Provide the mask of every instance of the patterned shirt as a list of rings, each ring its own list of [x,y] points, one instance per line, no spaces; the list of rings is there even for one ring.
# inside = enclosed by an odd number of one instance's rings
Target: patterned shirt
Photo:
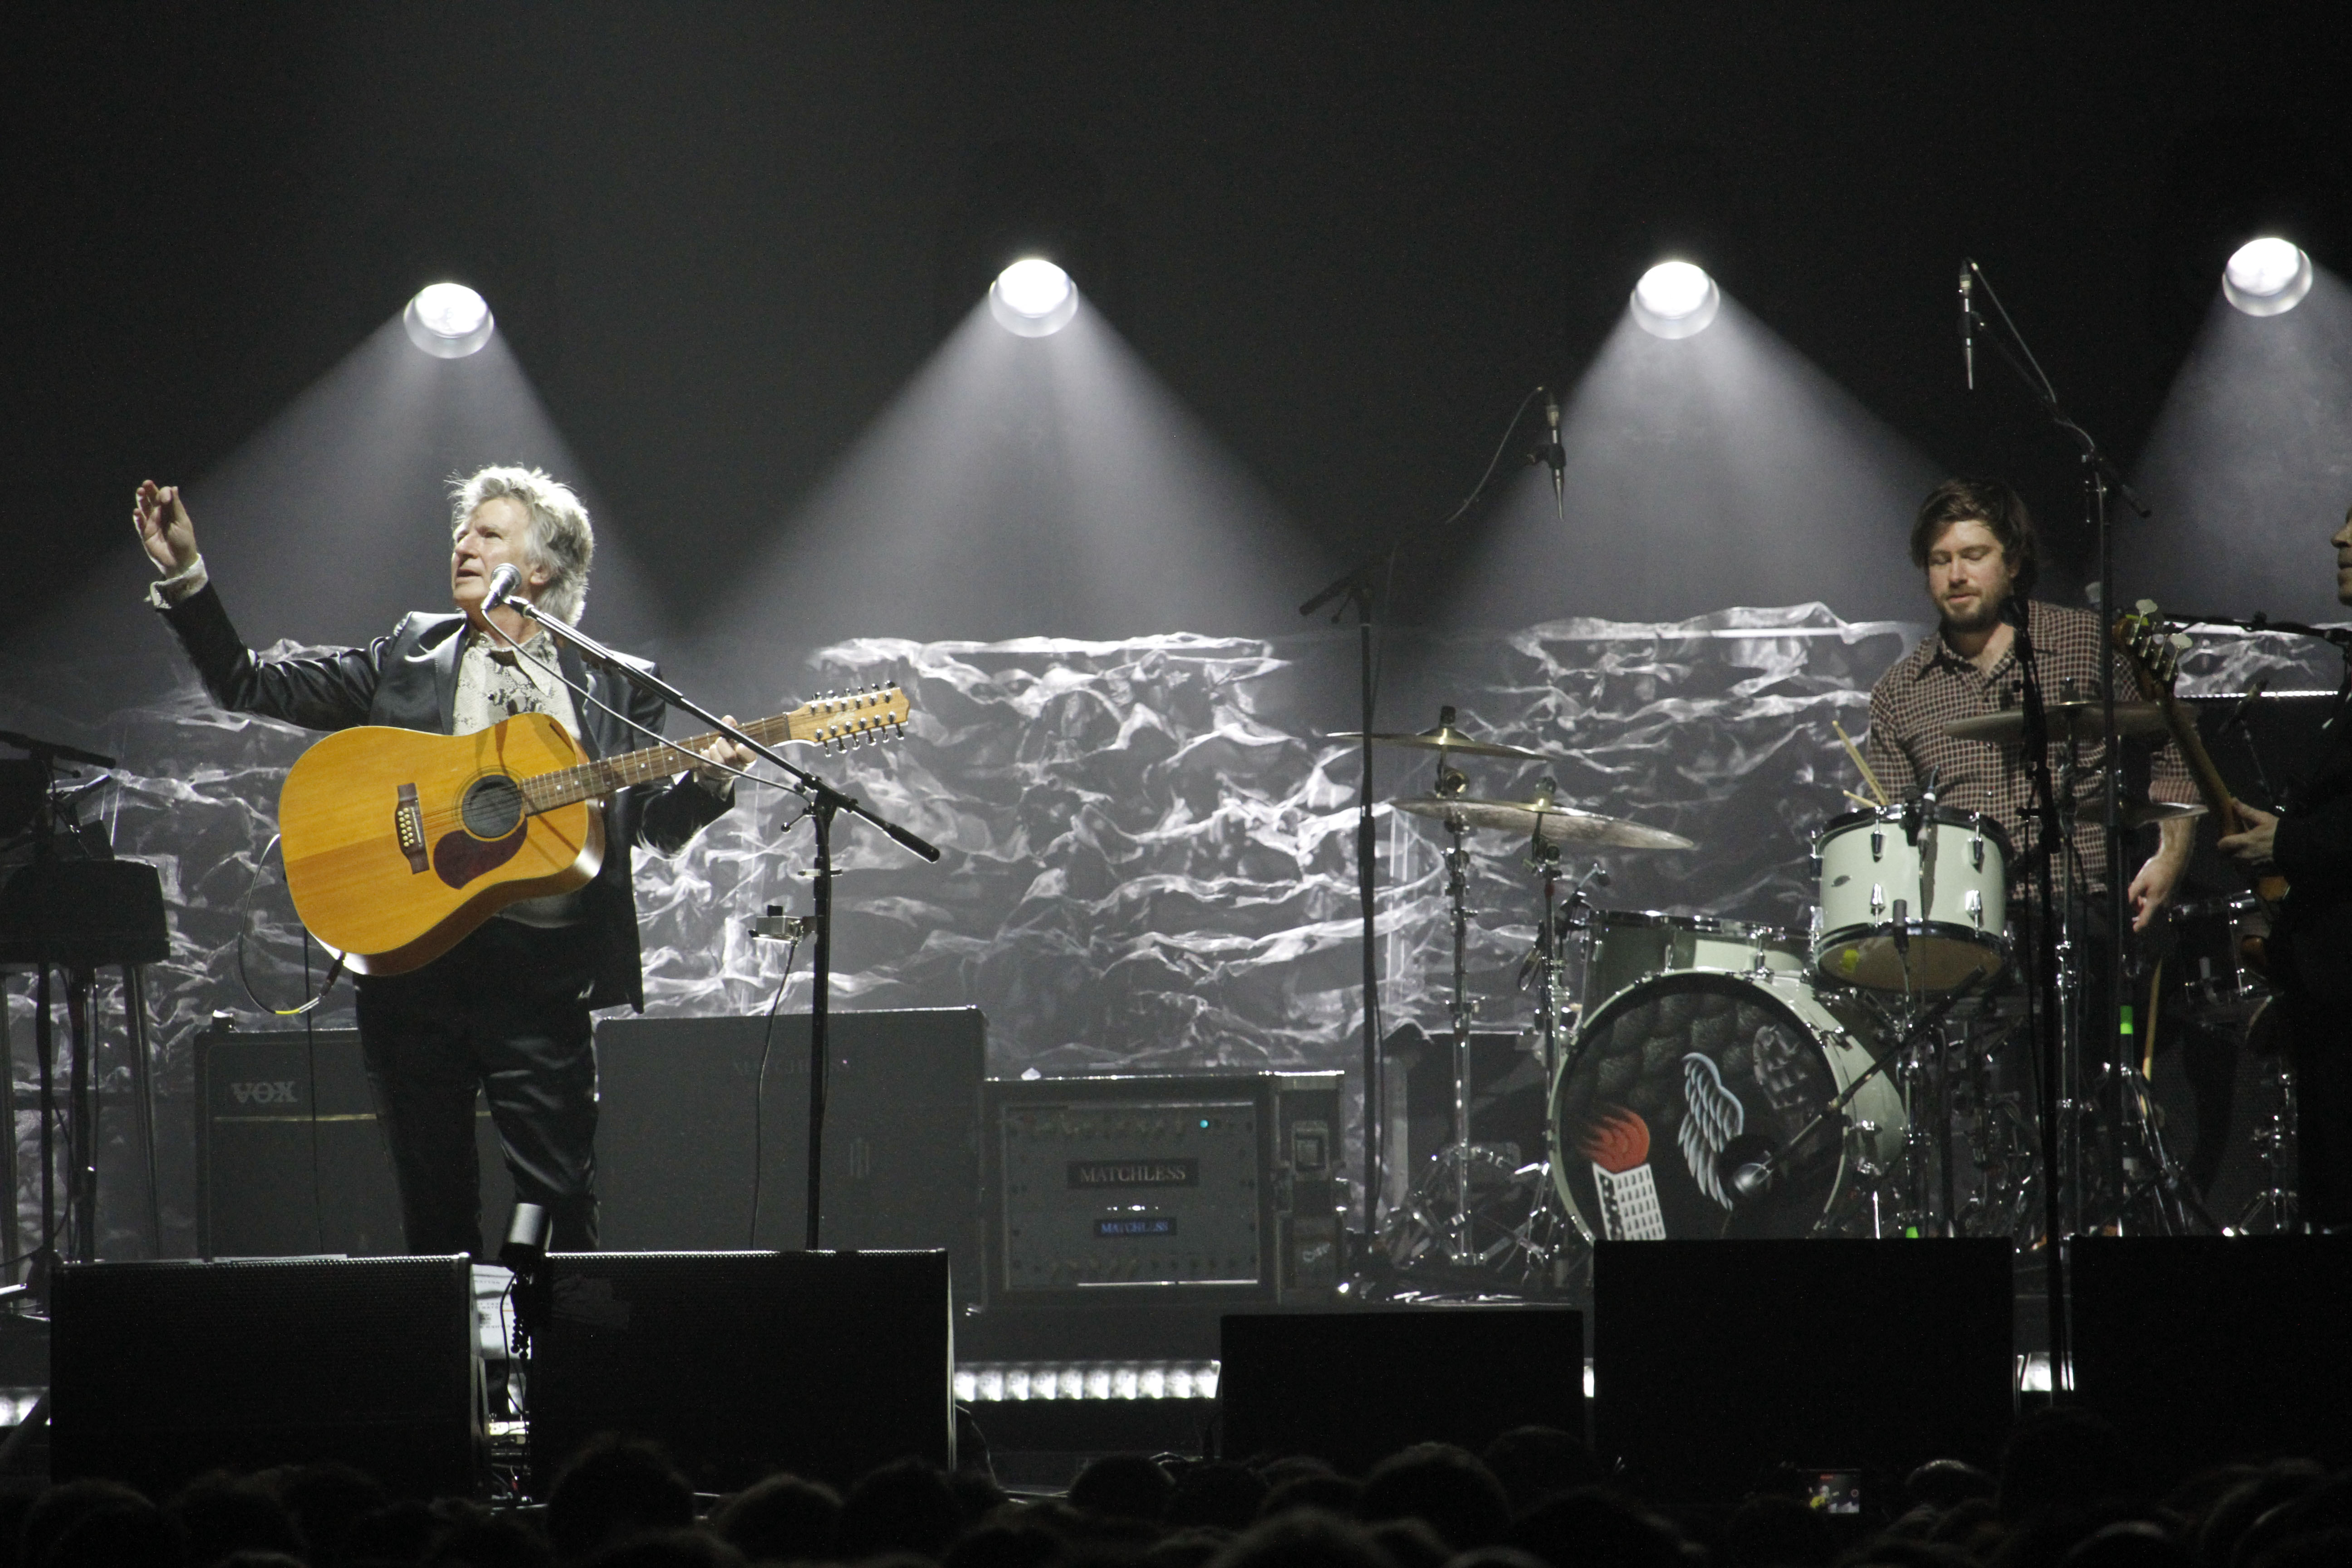
[[[572,692],[556,675],[558,652],[553,636],[541,627],[520,646],[538,664],[519,658],[503,640],[469,628],[459,658],[452,715],[452,733],[471,734],[526,711],[552,715],[576,740],[582,733]],[[584,900],[579,890],[518,900],[498,911],[499,916],[530,927],[550,928],[575,925],[584,918]]]
[[[503,640],[469,628],[458,662],[457,684],[453,700],[453,734],[471,734],[522,712],[541,712],[552,716],[577,740],[581,731],[572,694],[556,674],[559,654],[553,636],[541,628],[522,643],[522,648],[536,663],[519,658]]]
[[[1885,674],[1872,689],[1866,756],[1892,800],[1916,797],[1931,770],[1937,773],[1938,803],[1954,809],[1982,812],[2000,824],[2018,854],[2009,868],[2012,889],[2024,883],[2038,835],[2026,820],[2032,791],[2021,745],[1953,739],[1942,733],[1947,722],[2022,704],[2022,678],[2013,646],[1987,671],[1953,650],[1938,630]],[[2109,649],[2103,621],[2090,611],[2028,601],[2028,626],[2045,702],[2099,698],[2098,660],[2108,658],[2119,701],[2137,699],[2137,689],[2126,661]],[[2177,746],[2168,739],[2153,752],[2147,793],[2156,800],[2196,801],[2193,779]],[[2084,886],[2105,887],[2106,858],[2102,826],[2096,818],[2080,825],[2075,839]],[[2095,737],[2075,749],[2079,797],[2095,801],[2104,745]],[[2048,751],[2053,785],[2059,785],[2069,747],[2054,740]],[[2147,742],[2126,740],[2126,762]]]

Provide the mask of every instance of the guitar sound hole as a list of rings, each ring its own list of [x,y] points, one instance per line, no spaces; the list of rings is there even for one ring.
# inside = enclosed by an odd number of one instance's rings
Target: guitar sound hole
[[[509,837],[520,826],[523,815],[523,795],[515,781],[504,775],[491,774],[477,779],[465,792],[461,805],[461,817],[465,830],[477,838],[495,841]]]

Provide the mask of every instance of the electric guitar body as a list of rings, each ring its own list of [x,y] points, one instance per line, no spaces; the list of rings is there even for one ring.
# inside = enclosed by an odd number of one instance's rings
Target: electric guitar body
[[[289,894],[305,927],[357,973],[383,976],[415,970],[446,952],[499,910],[520,900],[578,889],[596,877],[605,848],[602,797],[622,788],[674,775],[698,763],[709,734],[591,762],[558,720],[527,712],[473,734],[450,736],[397,728],[360,726],[326,735],[296,761],[280,788],[278,824]],[[887,686],[824,699],[740,728],[763,744],[800,742],[845,749],[901,735],[911,704],[900,689]]]

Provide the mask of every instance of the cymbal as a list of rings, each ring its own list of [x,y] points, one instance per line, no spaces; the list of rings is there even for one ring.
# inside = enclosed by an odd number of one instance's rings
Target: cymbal
[[[2147,800],[2126,800],[2121,804],[2121,825],[2127,829],[2134,829],[2152,823],[2196,817],[2206,814],[2207,809],[2202,804]],[[2093,801],[2080,804],[2077,808],[2077,819],[2085,822],[2104,821],[2105,806],[2103,802]]]
[[[2053,742],[2096,740],[2104,730],[2103,702],[2095,699],[2050,702],[2045,705],[2049,738]],[[2024,737],[2025,711],[2021,706],[1949,721],[1943,728],[1947,737],[1996,743],[2018,743]],[[2167,728],[2162,708],[2153,702],[2120,701],[2114,704],[2117,733],[2127,736],[2163,733]]]
[[[1542,837],[1549,842],[1601,847],[1643,849],[1691,849],[1696,844],[1675,834],[1618,818],[1580,810],[1549,800],[1518,802],[1487,800],[1460,796],[1423,796],[1395,799],[1388,803],[1397,810],[1441,821],[1457,821],[1464,826],[1533,836],[1539,824]]]
[[[1447,723],[1422,732],[1374,732],[1350,731],[1332,732],[1325,738],[1335,740],[1370,740],[1376,743],[1448,752],[1466,755],[1529,760],[1545,760],[1549,753],[1496,742],[1483,741]]]

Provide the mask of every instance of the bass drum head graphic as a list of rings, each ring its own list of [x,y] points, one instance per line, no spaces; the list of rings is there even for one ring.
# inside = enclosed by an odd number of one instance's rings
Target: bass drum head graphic
[[[1578,1035],[1552,1093],[1550,1137],[1554,1184],[1572,1219],[1590,1239],[1792,1237],[1833,1232],[1865,1163],[1884,1168],[1900,1147],[1906,1123],[1901,1100],[1884,1073],[1864,1084],[1852,1102],[1785,1162],[1783,1178],[1765,1199],[1733,1208],[1715,1158],[1735,1137],[1764,1138],[1783,1148],[1870,1066],[1863,1015],[1832,1013],[1802,975],[1685,972],[1646,980],[1611,999]]]

